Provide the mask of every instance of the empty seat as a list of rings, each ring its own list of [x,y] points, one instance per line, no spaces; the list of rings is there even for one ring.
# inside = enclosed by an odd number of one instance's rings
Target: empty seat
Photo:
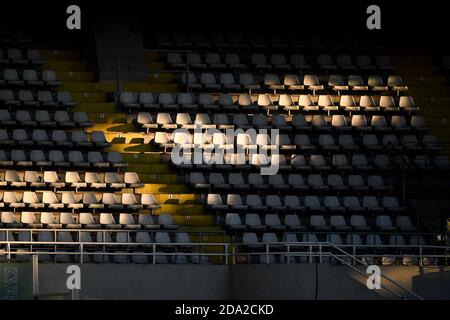
[[[255,210],[266,210],[268,206],[264,205],[259,195],[247,195],[246,200],[246,205],[248,205],[250,209]]]
[[[79,172],[72,172],[68,171],[65,175],[65,182],[69,184],[73,187],[78,188],[86,187],[87,186],[86,182],[83,181],[78,173]]]
[[[380,215],[376,217],[376,226],[380,228],[383,231],[392,231],[398,229],[394,226],[393,226],[392,222],[389,216],[384,215]]]
[[[235,213],[227,213],[225,219],[225,225],[231,229],[232,230],[245,230],[246,228],[246,226],[242,224],[239,214]]]
[[[178,229],[178,225],[174,223],[172,216],[173,215],[167,214],[159,214],[158,217],[158,223],[162,228],[171,230]]]
[[[330,225],[333,229],[341,231],[346,231],[351,230],[351,226],[347,225],[347,223],[343,215],[334,215],[330,217]]]
[[[404,231],[415,231],[416,229],[413,224],[410,217],[408,216],[397,216],[395,221],[395,225],[401,230]]]
[[[285,216],[284,223],[289,229],[294,231],[300,230],[304,230],[305,228],[306,227],[301,224],[300,220],[297,215],[293,214],[289,214]]]
[[[324,217],[321,215],[312,215],[310,218],[310,226],[316,230],[330,230],[331,228],[332,227],[328,226],[326,222]]]
[[[305,196],[304,200],[304,204],[307,209],[313,211],[324,211],[325,209],[321,204],[319,198],[316,196]]]
[[[262,224],[258,214],[249,213],[251,214],[246,214],[245,219],[245,223],[250,230],[265,230],[266,228],[266,226]]]
[[[278,211],[282,211],[287,209],[287,207],[283,205],[279,196],[277,195],[267,195],[266,198],[266,204],[268,208],[274,210]]]

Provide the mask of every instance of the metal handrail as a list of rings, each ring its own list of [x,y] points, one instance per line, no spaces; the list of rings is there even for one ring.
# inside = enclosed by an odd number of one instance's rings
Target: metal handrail
[[[380,276],[384,279],[388,281],[399,288],[407,292],[416,298],[420,300],[424,300],[423,298],[412,291],[404,287],[397,282],[388,277],[384,275],[380,271]],[[351,258],[352,260],[357,262],[365,266],[368,266],[366,262],[360,260],[342,249],[333,244],[329,242],[326,242],[326,244],[335,249],[345,254],[346,256]],[[350,265],[348,263],[344,262],[346,266]],[[340,260],[341,261],[342,260],[338,258],[338,260]],[[401,296],[400,296],[400,297],[404,298]],[[353,268],[356,269],[358,268]]]

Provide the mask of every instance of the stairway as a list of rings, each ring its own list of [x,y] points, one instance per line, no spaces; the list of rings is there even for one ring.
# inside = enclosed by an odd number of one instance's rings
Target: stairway
[[[123,160],[130,165],[124,170],[137,172],[141,181],[145,186],[134,191],[138,193],[153,193],[155,198],[163,207],[152,212],[155,215],[166,213],[172,214],[174,222],[179,225],[181,231],[206,233],[191,237],[191,241],[212,242],[229,242],[229,237],[223,235],[221,227],[214,224],[213,216],[206,211],[203,205],[199,203],[199,195],[194,194],[184,183],[183,178],[173,172],[167,161],[163,161],[161,153],[149,143],[153,137],[144,133],[135,123],[136,115],[128,114],[115,105],[114,100],[116,89],[116,83],[108,82],[95,82],[93,74],[86,70],[86,65],[79,58],[75,52],[69,51],[45,51],[42,56],[49,61],[45,68],[55,70],[59,79],[65,83],[57,90],[69,91],[73,98],[78,104],[73,110],[87,112],[90,120],[94,122],[94,127],[88,128],[87,132],[101,130],[113,145],[104,151],[117,151],[121,153]],[[154,72],[149,72],[148,83],[137,83],[127,82],[123,83],[123,90],[132,91],[176,92],[179,85],[172,83],[172,75],[156,72],[164,67],[158,60],[157,56],[151,53],[146,56],[147,66]],[[220,247],[204,247],[203,251],[208,252],[224,250]],[[124,192],[132,191],[124,188]],[[207,232],[220,232],[212,234]]]

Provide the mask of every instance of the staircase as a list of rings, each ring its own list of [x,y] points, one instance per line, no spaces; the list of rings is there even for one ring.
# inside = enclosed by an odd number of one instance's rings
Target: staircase
[[[230,240],[223,234],[220,226],[216,226],[212,215],[208,213],[199,201],[199,196],[193,193],[184,183],[184,177],[178,176],[164,160],[160,151],[155,148],[149,143],[153,138],[152,134],[146,134],[135,124],[137,115],[129,114],[117,107],[114,101],[116,90],[116,82],[95,82],[93,73],[86,70],[86,64],[80,60],[77,54],[71,51],[43,51],[43,57],[49,61],[44,67],[55,71],[63,84],[58,90],[69,91],[73,98],[78,104],[73,110],[87,112],[90,120],[94,122],[94,126],[88,129],[87,132],[99,130],[104,132],[107,140],[113,144],[104,151],[117,151],[121,153],[123,160],[129,164],[125,171],[137,172],[141,182],[146,186],[134,190],[138,193],[153,193],[156,200],[163,206],[159,209],[153,210],[152,214],[157,215],[163,213],[173,214],[174,223],[180,225],[180,230],[190,232],[203,232],[191,237],[191,241],[212,242],[226,242]],[[178,88],[177,84],[172,83],[172,75],[157,72],[165,67],[157,60],[158,56],[149,52],[146,56],[147,66],[150,71],[148,82],[142,83],[123,82],[123,90],[130,91],[176,92]],[[204,250],[221,252],[223,248],[208,247]],[[133,191],[124,188],[124,192]]]

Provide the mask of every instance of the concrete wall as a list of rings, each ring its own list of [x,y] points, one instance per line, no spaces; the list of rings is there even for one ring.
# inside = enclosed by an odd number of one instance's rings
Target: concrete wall
[[[81,281],[82,289],[79,295],[81,299],[281,299],[314,299],[317,291],[317,299],[388,299],[394,297],[384,290],[373,291],[366,288],[366,278],[346,267],[324,264],[315,264],[279,265],[242,265],[232,266],[196,265],[150,265],[86,264],[81,266]],[[382,273],[427,299],[450,299],[450,267],[405,267],[394,266],[382,268]],[[39,264],[39,293],[45,298],[52,298],[52,295],[59,294],[58,299],[69,292],[66,286],[66,264]],[[30,279],[29,275],[21,278]],[[382,284],[387,284],[383,279]]]
[[[227,299],[230,295],[230,268],[226,266],[188,265],[151,265],[83,264],[81,268],[81,286],[80,299]],[[46,294],[67,292],[66,285],[67,276],[66,271],[67,265],[59,264],[41,264],[39,269],[40,294]]]

